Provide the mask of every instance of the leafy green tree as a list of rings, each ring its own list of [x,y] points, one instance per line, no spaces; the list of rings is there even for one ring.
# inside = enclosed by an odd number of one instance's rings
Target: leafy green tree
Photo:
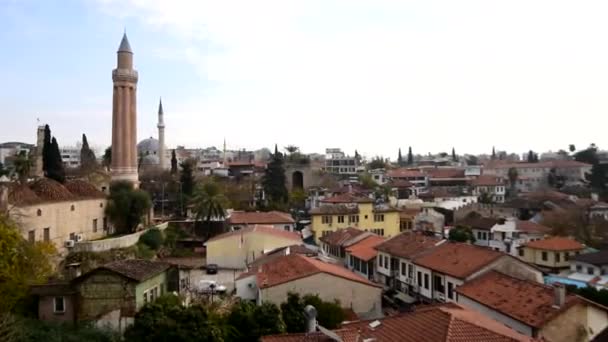
[[[271,159],[266,168],[265,173],[262,178],[262,183],[264,191],[268,199],[270,206],[283,205],[287,203],[289,198],[287,189],[285,185],[286,183],[286,179],[284,165],[284,160],[282,154],[279,152],[275,144],[275,152],[271,157]]]
[[[598,289],[592,286],[588,286],[583,288],[579,288],[574,285],[566,285],[567,292],[576,294],[582,297],[599,304],[604,306],[608,306],[608,290],[604,289]]]
[[[157,250],[162,246],[163,242],[163,236],[162,232],[158,229],[156,228],[152,228],[140,236],[139,241],[139,242],[144,244],[153,250]]]
[[[516,188],[517,182],[519,177],[517,169],[513,167],[510,167],[508,171],[508,177],[510,185],[510,194],[511,196],[515,196],[517,192],[517,186]]]
[[[289,292],[288,295],[287,301],[281,304],[280,306],[282,314],[283,320],[285,323],[287,332],[292,333],[304,332],[306,328],[306,318],[304,312],[305,304],[298,293]]]
[[[145,306],[135,315],[134,324],[127,328],[124,335],[124,340],[132,342],[167,341],[198,342],[219,342],[224,341],[224,332],[218,323],[206,309],[197,305],[187,307],[168,301],[158,300]]]
[[[295,153],[299,151],[299,147],[298,147],[294,145],[289,145],[285,147],[285,150],[290,154],[291,154]]]
[[[235,329],[228,329],[227,341],[249,341],[254,342],[259,340],[263,336],[282,333],[285,332],[285,325],[281,316],[281,312],[278,306],[269,302],[265,302],[258,306],[250,302],[244,301],[238,301],[232,308],[226,319],[228,325]]]
[[[102,158],[102,164],[106,169],[108,171],[110,170],[112,161],[112,150],[111,146],[105,149],[104,154]]]
[[[151,207],[151,201],[147,192],[138,189],[134,189],[132,183],[125,181],[118,181],[111,184],[110,191],[109,201],[106,209],[106,213],[112,223],[113,223],[117,233],[130,233],[135,232],[139,224],[143,222],[143,218],[149,211]]]
[[[304,305],[311,305],[315,307],[317,311],[317,320],[322,327],[329,329],[335,329],[339,327],[341,323],[345,321],[346,317],[344,311],[341,306],[339,301],[329,302],[321,300],[319,296],[315,294],[315,295],[308,294],[303,297]]]
[[[478,199],[478,202],[484,204],[490,204],[494,203],[492,195],[487,192],[482,192]]]
[[[373,179],[371,175],[367,172],[366,172],[359,175],[358,179],[361,186],[367,189],[375,189],[378,185]]]
[[[412,165],[414,161],[413,154],[412,155],[412,150],[411,145],[408,149],[407,162],[408,165]]]
[[[527,159],[528,163],[535,163],[539,162],[539,159],[538,154],[531,150],[528,153]]]
[[[117,342],[121,340],[119,334],[108,330],[104,330],[96,327],[92,324],[84,323],[80,323],[76,325],[69,323],[62,324],[53,322],[48,322],[32,319],[28,319],[21,322],[22,335],[19,341],[26,342],[36,342],[40,341],[51,342],[77,342],[81,341],[100,342]]]
[[[0,304],[0,312],[11,312],[19,302],[26,297],[30,285],[42,283],[52,274],[53,268],[51,261],[56,254],[55,246],[48,242],[38,242],[32,243],[24,239],[20,233],[19,227],[11,220],[7,216],[0,214]]]
[[[87,138],[84,133],[82,136],[82,144],[80,154],[81,165],[80,167],[83,172],[87,173],[92,171],[97,168],[97,160],[94,152],[89,146]]]
[[[472,155],[471,155],[467,157],[466,161],[467,165],[474,166],[479,164],[478,158],[476,156]]]
[[[294,189],[290,194],[289,200],[290,204],[291,207],[296,209],[300,209],[300,210],[305,208],[305,204],[307,197],[307,195],[305,191],[301,189]]]
[[[570,144],[569,146],[569,150],[572,154],[573,153],[576,151],[576,148],[574,144]]]
[[[178,164],[176,156],[176,152],[175,149],[173,149],[171,155],[171,168],[170,170],[172,175],[173,175],[177,174],[178,170]]]
[[[368,164],[368,169],[372,170],[386,168],[386,164],[384,159],[382,157],[378,156],[374,157]]]
[[[65,172],[58,143],[55,137],[53,137],[51,142],[51,146],[49,156],[49,163],[46,176],[60,183],[65,183]]]
[[[33,165],[32,161],[26,153],[25,150],[20,151],[15,160],[14,163],[15,172],[18,174],[20,182],[24,184],[27,180]]]
[[[228,205],[228,200],[224,195],[220,186],[212,180],[208,180],[197,187],[192,200],[194,217],[196,221],[199,221],[203,223],[207,237],[211,236],[215,232],[211,232],[212,219],[223,219],[227,215],[224,208]]]
[[[475,243],[476,240],[472,231],[471,228],[462,226],[457,226],[449,231],[448,239],[451,241],[460,242],[467,243],[465,242]]]
[[[597,147],[592,143],[591,146],[574,154],[574,157],[576,161],[587,163],[592,165],[591,172],[584,176],[589,183],[589,186],[603,198],[608,198],[608,164],[601,163],[597,154]]]

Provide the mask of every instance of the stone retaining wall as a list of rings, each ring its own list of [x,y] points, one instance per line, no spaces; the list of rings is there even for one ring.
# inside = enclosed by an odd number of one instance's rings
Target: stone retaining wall
[[[135,245],[138,241],[141,235],[148,231],[150,228],[135,233],[118,237],[92,241],[84,241],[76,243],[71,252],[98,252],[107,251],[112,249],[125,248]],[[157,225],[153,227],[162,230],[166,229],[168,226],[168,221]]]

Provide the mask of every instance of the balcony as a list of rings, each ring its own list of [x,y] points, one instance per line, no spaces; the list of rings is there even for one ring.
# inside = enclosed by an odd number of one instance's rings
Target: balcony
[[[441,302],[445,302],[446,301],[445,294],[442,292],[435,292],[434,295],[434,299],[435,299]]]

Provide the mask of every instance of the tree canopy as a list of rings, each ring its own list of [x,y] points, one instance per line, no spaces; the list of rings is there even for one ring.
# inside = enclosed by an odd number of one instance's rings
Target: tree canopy
[[[285,323],[287,332],[293,333],[304,332],[306,328],[306,318],[304,313],[304,309],[307,305],[311,305],[315,307],[317,311],[317,320],[320,325],[328,329],[336,329],[345,319],[345,315],[338,301],[332,302],[327,302],[320,299],[318,295],[314,295],[308,294],[302,297],[297,293],[289,292],[287,301],[281,304],[281,310],[283,319]]]
[[[377,169],[381,169],[386,168],[386,164],[385,160],[381,157],[379,156],[377,156],[373,158],[372,159],[368,164],[368,169],[372,170]]]
[[[271,157],[264,174],[262,178],[262,185],[270,207],[281,206],[286,204],[289,199],[288,191],[286,187],[286,180],[283,156],[277,149],[275,145],[275,152]]]
[[[220,186],[210,178],[208,180],[200,184],[196,187],[192,201],[195,220],[203,223],[207,237],[211,236],[214,232],[210,231],[212,219],[223,219],[226,215],[225,209],[228,204],[228,200],[224,195]]]
[[[195,181],[194,177],[193,172],[195,161],[190,159],[188,159],[183,162],[180,165],[181,168],[180,181],[182,185],[182,191],[183,195],[190,199],[193,194],[195,185]]]
[[[44,131],[43,148],[43,170],[46,177],[53,179],[61,183],[65,183],[65,172],[60,151],[59,146],[55,137],[51,137],[51,132],[50,128],[47,124]]]
[[[472,232],[471,228],[462,226],[458,226],[449,230],[448,240],[458,242],[462,242],[466,243],[467,242],[474,243],[476,240],[473,233]]]
[[[82,136],[82,144],[80,154],[80,168],[82,172],[87,173],[92,171],[97,168],[97,160],[94,152],[89,146],[87,138],[84,133]]]
[[[151,201],[148,193],[139,189],[134,189],[132,183],[125,181],[118,181],[111,184],[110,189],[110,194],[108,204],[106,208],[106,213],[113,224],[117,233],[131,233],[135,231],[151,207]]]
[[[170,171],[172,175],[173,175],[177,174],[178,170],[178,164],[176,156],[176,152],[175,149],[173,149],[171,155],[171,167]]]
[[[412,150],[411,145],[408,149],[407,162],[408,165],[412,165],[414,161],[413,154],[412,155]]]

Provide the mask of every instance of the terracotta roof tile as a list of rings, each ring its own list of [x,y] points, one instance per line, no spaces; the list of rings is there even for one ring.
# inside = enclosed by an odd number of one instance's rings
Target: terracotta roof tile
[[[360,340],[371,339],[380,342],[496,342],[531,341],[529,337],[520,334],[502,324],[474,311],[455,304],[446,304],[438,306],[432,306],[419,309],[412,313],[407,313],[385,318],[379,320],[379,325],[374,328],[370,327],[371,320],[344,324],[342,328],[359,330],[361,334]]]
[[[565,308],[570,306],[577,301],[577,297],[572,295],[567,296],[566,305],[561,308],[554,307],[554,288],[535,282],[515,278],[496,271],[491,271],[460,286],[456,289],[458,293],[501,313],[533,327],[540,328],[550,319]]]
[[[447,168],[436,168],[432,169],[428,169],[427,173],[431,179],[454,178],[464,178],[465,176],[465,170],[463,169]]]
[[[120,274],[126,277],[140,282],[150,278],[166,270],[171,266],[168,263],[141,259],[126,259],[112,262],[99,267],[96,269],[106,269]],[[86,276],[87,274],[82,275]]]
[[[316,332],[312,333],[298,333],[275,335],[265,336],[261,338],[261,342],[335,342],[333,339],[324,334],[320,332]],[[358,339],[359,334],[356,330],[352,329],[341,329],[332,331],[339,336],[343,342],[363,342]]]
[[[291,239],[299,243],[301,242],[301,237],[299,233],[287,231],[282,229],[278,229],[268,225],[253,225],[237,230],[225,233],[215,236],[207,241],[208,242],[216,241],[222,239],[237,235],[254,233],[257,234],[266,234],[273,235],[277,237],[281,237],[287,239]]]
[[[80,198],[104,198],[107,196],[103,192],[99,191],[95,186],[88,182],[81,180],[71,180],[66,182],[64,185],[68,191]]]
[[[472,180],[471,183],[474,186],[490,186],[503,185],[505,184],[504,179],[501,178],[496,176],[488,175],[481,175],[475,179]]]
[[[601,250],[601,251],[590,253],[580,254],[573,257],[574,261],[582,262],[594,265],[600,266],[604,265],[608,265],[608,250]]]
[[[343,229],[339,229],[324,236],[320,238],[320,241],[332,246],[341,246],[352,239],[365,233],[364,231],[355,228],[349,227]]]
[[[506,254],[483,247],[463,243],[447,242],[414,259],[414,264],[461,279],[465,278]]]
[[[232,212],[228,221],[231,224],[282,224],[280,223],[292,224],[295,222],[291,215],[287,213],[278,211],[262,212],[255,212],[236,211]]]
[[[547,239],[532,241],[527,243],[522,246],[524,246],[536,249],[556,251],[560,251],[579,250],[584,249],[584,245],[573,239],[568,238],[564,237],[552,237]]]
[[[257,274],[258,280],[258,287],[265,288],[271,287],[320,273],[325,273],[348,280],[361,283],[375,287],[379,287],[379,285],[372,283],[367,279],[352,272],[342,266],[324,262],[317,259],[297,254],[293,254],[277,258],[263,265],[259,266]]]
[[[407,178],[422,177],[426,177],[426,174],[418,170],[414,170],[401,168],[399,169],[390,170],[387,172],[387,176],[393,178]]]
[[[9,188],[8,198],[9,202],[13,205],[21,206],[30,205],[36,204],[44,201],[38,197],[35,192],[30,189],[27,185],[17,184]]]
[[[67,188],[60,183],[54,180],[47,178],[41,178],[30,185],[30,187],[35,194],[41,199],[45,201],[64,201],[73,200],[77,197],[70,192]]]
[[[357,195],[352,193],[344,193],[338,195],[321,200],[322,203],[373,203],[373,200],[371,198]]]
[[[354,214],[359,213],[359,209],[357,206],[353,206],[341,204],[333,204],[331,205],[323,205],[319,207],[311,209],[310,212],[312,215],[331,214]]]
[[[468,217],[459,221],[455,224],[457,225],[469,227],[473,229],[477,229],[490,231],[490,229],[496,225],[499,221],[497,219],[485,217]]]
[[[377,251],[374,247],[385,241],[385,238],[375,235],[370,235],[364,239],[346,248],[347,252],[361,260],[366,261],[373,259],[377,255]]]
[[[404,232],[376,246],[375,249],[392,255],[405,258],[410,259],[425,251],[429,250],[437,246],[442,240],[434,236],[429,236],[419,232]]]
[[[517,220],[516,223],[516,227],[520,232],[533,233],[539,233],[546,234],[551,233],[552,229],[548,227],[538,223],[536,223],[532,221],[521,220]]]

